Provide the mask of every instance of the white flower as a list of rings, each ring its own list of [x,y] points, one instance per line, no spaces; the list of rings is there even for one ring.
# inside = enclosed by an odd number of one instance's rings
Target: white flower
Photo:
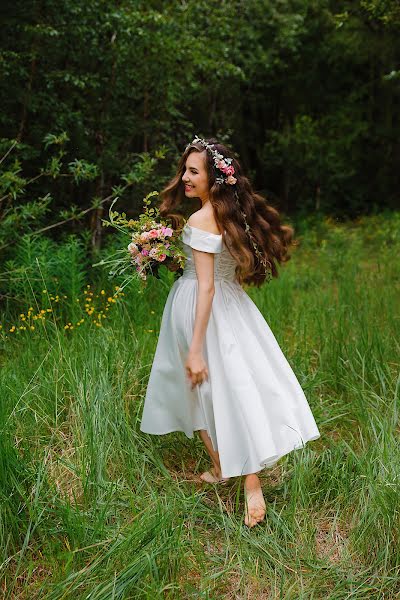
[[[127,248],[129,252],[133,254],[133,255],[137,254],[138,250],[138,247],[132,241],[128,246]]]

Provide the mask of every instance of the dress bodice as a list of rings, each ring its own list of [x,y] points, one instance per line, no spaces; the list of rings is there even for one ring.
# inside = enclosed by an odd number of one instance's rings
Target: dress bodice
[[[222,234],[214,234],[192,226],[186,223],[182,230],[181,239],[183,243],[183,247],[186,257],[186,261],[183,273],[181,278],[197,278],[192,249],[194,249],[215,254],[214,265],[214,280],[221,280],[236,281],[235,270],[237,265],[236,261],[230,253],[228,248],[224,242]]]

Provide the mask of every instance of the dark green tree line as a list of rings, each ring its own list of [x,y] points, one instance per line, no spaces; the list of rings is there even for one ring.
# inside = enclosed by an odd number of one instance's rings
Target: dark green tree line
[[[5,154],[14,140],[18,142],[1,164],[7,170],[32,178],[48,158],[42,142],[46,135],[66,133],[70,140],[64,151],[66,163],[80,158],[96,166],[96,176],[73,188],[69,179],[39,180],[31,186],[31,197],[23,196],[14,199],[5,192],[0,203],[0,220],[11,203],[25,202],[50,193],[53,199],[44,224],[68,213],[72,205],[83,210],[106,195],[145,153],[165,152],[166,158],[151,175],[124,193],[128,206],[138,209],[145,190],[160,187],[172,173],[175,160],[193,134],[214,135],[234,146],[258,189],[266,193],[277,206],[288,213],[317,211],[348,216],[396,206],[399,163],[399,8],[395,0],[346,0],[340,4],[327,0],[212,0],[160,1],[122,0],[114,4],[103,0],[57,2],[47,0],[3,2],[3,25],[0,32],[1,116],[1,151]],[[91,228],[94,245],[100,245],[99,223],[104,210],[100,203],[83,225]]]

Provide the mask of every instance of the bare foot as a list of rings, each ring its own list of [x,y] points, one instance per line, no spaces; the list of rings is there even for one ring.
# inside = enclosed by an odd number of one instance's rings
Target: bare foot
[[[229,476],[228,478],[222,478],[222,475],[220,469],[215,468],[217,467],[213,467],[208,471],[203,473],[200,477],[202,480],[208,483],[219,483],[224,482],[229,480]]]
[[[251,474],[246,477],[244,485],[245,503],[245,523],[248,527],[252,527],[263,520],[265,516],[266,506],[258,476],[255,474]]]

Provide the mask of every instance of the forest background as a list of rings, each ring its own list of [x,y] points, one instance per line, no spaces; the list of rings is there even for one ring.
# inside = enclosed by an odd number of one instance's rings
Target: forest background
[[[0,585],[4,598],[165,598],[394,599],[400,597],[399,430],[399,320],[398,309],[400,237],[399,188],[400,158],[400,6],[397,0],[126,0],[4,1],[1,8],[0,59]],[[163,268],[160,279],[150,279],[145,293],[135,281],[122,292],[104,269],[92,266],[127,243],[119,234],[101,225],[114,198],[119,198],[115,208],[134,218],[143,210],[143,198],[154,189],[160,191],[174,173],[177,160],[194,134],[217,137],[235,150],[254,186],[293,225],[300,244],[273,284],[247,291],[267,320],[306,393],[322,435],[311,447],[288,456],[261,480],[268,503],[266,523],[250,533],[243,530],[240,483],[219,492],[201,487],[197,473],[209,465],[199,440],[190,442],[176,434],[157,439],[139,434],[138,424],[164,303],[175,275]],[[199,206],[189,201],[180,209],[186,218]]]
[[[330,0],[167,1],[123,0],[117,3],[96,0],[59,2],[44,1],[26,2],[3,2],[0,38],[1,113],[0,246],[3,261],[15,252],[8,245],[26,234],[65,220],[65,224],[45,231],[51,237],[91,231],[92,246],[99,251],[103,241],[100,220],[110,203],[100,201],[112,194],[120,195],[119,205],[132,213],[142,211],[141,199],[151,189],[161,189],[173,172],[177,159],[193,135],[214,135],[234,148],[256,188],[288,216],[327,214],[342,219],[398,207],[398,174],[400,170],[400,128],[399,107],[400,85],[400,8],[395,0]]]

